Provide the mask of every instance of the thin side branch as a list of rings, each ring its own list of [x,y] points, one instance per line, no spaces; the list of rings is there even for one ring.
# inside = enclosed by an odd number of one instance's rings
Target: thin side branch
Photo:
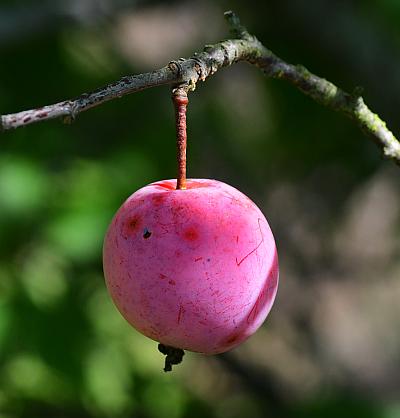
[[[92,92],[83,94],[75,99],[62,102],[36,109],[0,116],[0,131],[9,130],[37,122],[61,117],[66,121],[71,121],[80,113],[105,102],[132,93],[152,87],[163,85],[186,85],[188,90],[194,90],[198,81],[204,81],[218,70],[240,61],[246,61],[262,69],[268,77],[285,80],[319,103],[329,108],[342,113],[356,122],[361,129],[381,148],[385,157],[393,160],[400,165],[400,143],[386,126],[385,122],[376,114],[371,111],[364,102],[359,92],[347,93],[330,82],[311,73],[302,66],[296,66],[286,63],[264,46],[241,25],[239,19],[231,12],[226,12],[225,16],[231,28],[231,33],[234,38],[212,45],[206,45],[203,52],[196,53],[190,58],[171,62],[163,68],[144,74],[124,77],[116,82]]]

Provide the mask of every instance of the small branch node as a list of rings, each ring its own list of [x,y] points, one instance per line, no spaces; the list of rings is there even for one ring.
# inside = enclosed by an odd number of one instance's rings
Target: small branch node
[[[176,73],[177,77],[180,78],[182,74],[182,66],[178,61],[174,60],[170,62],[169,61],[168,67],[172,72]]]
[[[203,61],[195,56],[192,58],[195,62],[195,71],[197,72],[198,76],[198,80],[205,82],[207,75],[207,67]]]
[[[66,102],[65,105],[65,110],[67,113],[66,115],[62,117],[62,122],[69,125],[73,123],[75,120],[79,112],[78,107],[76,104],[70,102]],[[86,99],[85,95],[81,95],[81,99]]]

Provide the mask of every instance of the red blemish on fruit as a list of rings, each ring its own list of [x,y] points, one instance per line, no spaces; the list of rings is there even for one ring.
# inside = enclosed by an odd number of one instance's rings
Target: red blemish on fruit
[[[193,189],[205,187],[207,187],[211,184],[208,182],[201,182],[188,180],[186,186],[187,189]]]
[[[197,262],[203,259],[203,257],[197,257],[197,259],[196,257],[194,261]]]
[[[175,280],[169,280],[168,284],[169,283],[171,285],[176,285],[176,284]]]
[[[192,228],[188,228],[184,233],[184,238],[190,241],[196,241],[194,240],[198,239],[198,233],[196,229]]]
[[[135,215],[124,222],[122,230],[122,236],[126,239],[127,239],[140,229],[142,221],[141,217],[139,215]]]
[[[223,345],[230,345],[234,343],[239,340],[241,336],[240,333],[235,333],[227,338],[223,343]]]
[[[167,276],[163,274],[159,274],[160,279],[162,279],[162,280],[167,278]]]
[[[140,221],[140,217],[138,216],[136,216],[129,220],[128,219],[127,227],[131,233],[138,229]]]
[[[185,311],[185,310],[181,304],[180,306],[177,319],[177,323],[179,324]]]
[[[163,203],[164,202],[166,198],[166,194],[157,194],[159,195],[154,195],[152,198],[152,200],[155,205],[159,205]]]
[[[31,118],[32,117],[28,116],[24,118],[23,121],[25,123],[29,122],[31,119]]]
[[[208,325],[206,321],[200,320],[202,321],[198,321],[198,323],[204,325]]]
[[[240,242],[239,241],[239,236],[236,236],[236,243]]]
[[[179,258],[179,257],[183,256],[182,255],[181,251],[177,250],[175,252],[175,257]]]
[[[48,116],[48,113],[46,112],[42,112],[38,114],[37,117],[40,118],[44,118]]]
[[[155,183],[155,186],[165,189],[170,190],[175,190],[175,185],[173,183],[165,181],[166,182],[163,182]]]
[[[194,189],[206,187],[209,187],[211,183],[209,182],[202,182],[190,180],[187,180],[186,187],[186,189]],[[176,182],[164,181],[162,182],[158,182],[153,185],[155,186],[163,189],[172,190],[176,190]]]

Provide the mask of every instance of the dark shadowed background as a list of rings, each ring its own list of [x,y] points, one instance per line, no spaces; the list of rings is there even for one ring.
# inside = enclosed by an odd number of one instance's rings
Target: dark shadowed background
[[[240,189],[260,206],[270,223],[277,242],[282,272],[277,300],[264,326],[246,343],[226,355],[210,357],[189,353],[170,375],[162,372],[163,359],[154,342],[134,331],[116,311],[105,290],[101,260],[103,235],[114,212],[133,191],[147,183],[175,176],[175,138],[173,108],[168,87],[152,89],[108,103],[79,116],[72,126],[55,120],[0,135],[0,418],[73,417],[214,418],[271,417],[333,417],[400,418],[400,214],[400,168],[381,159],[379,150],[349,120],[312,102],[288,84],[266,79],[259,70],[243,63],[218,73],[191,93],[188,115],[188,176],[220,179]],[[362,85],[366,102],[385,119],[394,132],[400,134],[400,2],[395,0],[331,1],[270,0],[265,2],[97,0],[0,1],[0,113],[10,113],[70,98],[128,75],[162,67],[171,60],[188,56],[205,45],[229,37],[222,12],[230,7],[265,45],[289,62],[299,63],[350,91]]]

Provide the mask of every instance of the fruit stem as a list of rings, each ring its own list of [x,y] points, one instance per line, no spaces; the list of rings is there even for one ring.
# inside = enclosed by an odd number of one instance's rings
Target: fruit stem
[[[186,109],[188,102],[187,91],[183,87],[179,87],[172,90],[172,98],[175,108],[176,124],[177,146],[177,155],[178,167],[177,182],[176,189],[180,189],[182,190],[186,189],[186,154],[187,142],[186,119]]]

